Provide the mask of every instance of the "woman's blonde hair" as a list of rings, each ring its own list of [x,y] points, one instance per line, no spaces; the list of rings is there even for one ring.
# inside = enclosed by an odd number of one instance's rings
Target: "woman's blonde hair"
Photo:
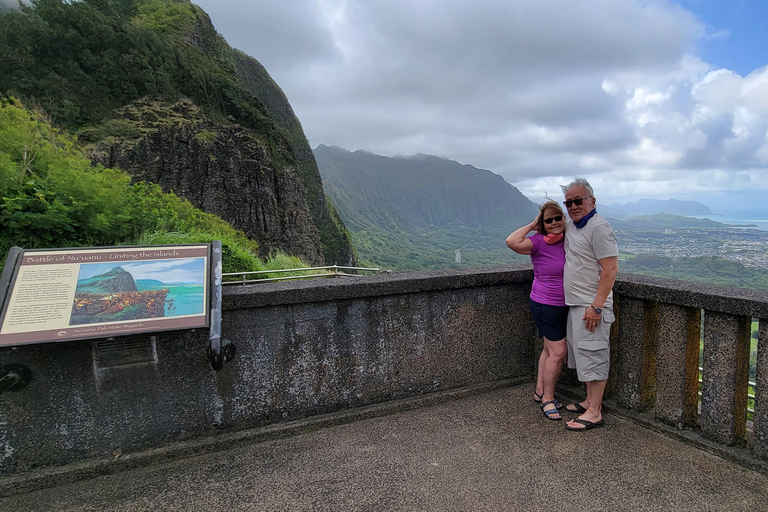
[[[547,201],[540,205],[540,213],[539,213],[537,225],[539,233],[543,234],[547,234],[544,221],[544,213],[549,209],[553,209],[558,211],[561,215],[565,215],[559,203],[555,201],[551,200]]]

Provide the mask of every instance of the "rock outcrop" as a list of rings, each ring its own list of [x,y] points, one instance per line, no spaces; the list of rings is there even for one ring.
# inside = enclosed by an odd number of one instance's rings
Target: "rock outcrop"
[[[196,207],[220,216],[258,243],[263,256],[277,250],[300,257],[308,264],[355,264],[349,234],[324,193],[320,174],[300,124],[283,92],[257,60],[231,48],[216,30],[206,12],[189,0],[125,0],[73,2],[35,2],[18,13],[2,17],[13,30],[0,30],[0,96],[12,95],[44,107],[58,126],[74,132],[96,162],[125,170],[136,180],[148,180],[191,201]]]
[[[82,292],[108,294],[113,293],[132,292],[136,292],[137,288],[133,276],[120,266],[111,268],[109,271],[78,282],[77,291]]]
[[[134,179],[157,183],[166,191],[173,191],[199,208],[219,216],[259,243],[262,257],[275,250],[297,256],[311,265],[336,264],[353,266],[356,262],[349,233],[325,194],[315,159],[300,123],[283,92],[257,60],[229,46],[213,26],[207,13],[187,0],[177,0],[179,4],[189,5],[193,19],[175,40],[182,70],[196,85],[189,92],[196,91],[197,98],[184,98],[173,105],[158,106],[158,99],[140,99],[117,111],[116,117],[104,124],[128,121],[132,124],[132,134],[91,139],[95,144],[93,159],[97,162],[126,170]]]
[[[301,257],[307,263],[318,265],[325,263],[320,237],[309,209],[305,187],[294,165],[275,163],[268,150],[251,132],[236,124],[214,124],[203,120],[200,110],[188,99],[169,105],[163,105],[157,102],[139,101],[120,111],[121,120],[134,126],[132,132],[141,134],[138,138],[107,137],[96,143],[90,158],[104,166],[124,169],[135,179],[157,183],[165,191],[171,191],[188,200],[196,207],[219,216],[257,241],[264,256],[274,249]]]
[[[240,81],[257,97],[274,122],[284,130],[290,143],[290,150],[298,171],[306,187],[308,205],[315,224],[319,232],[327,264],[355,265],[355,258],[350,235],[332,203],[326,199],[320,173],[313,153],[297,117],[283,92],[271,78],[265,68],[255,59],[241,52],[234,50]]]

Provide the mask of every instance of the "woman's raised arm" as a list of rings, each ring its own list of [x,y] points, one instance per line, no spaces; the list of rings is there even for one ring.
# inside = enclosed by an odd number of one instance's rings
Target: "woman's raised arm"
[[[509,235],[506,240],[507,246],[518,254],[530,255],[533,245],[530,239],[525,236],[531,231],[537,231],[538,221],[538,216],[529,224],[521,227]]]

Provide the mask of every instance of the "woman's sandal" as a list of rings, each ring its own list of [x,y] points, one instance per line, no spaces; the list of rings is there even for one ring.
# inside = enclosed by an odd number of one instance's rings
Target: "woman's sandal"
[[[533,395],[537,398],[534,398],[534,402],[541,404],[542,399],[542,395],[538,394],[534,389]],[[563,403],[556,399],[554,401],[557,409],[561,409],[564,405]]]
[[[544,408],[549,405],[553,403],[556,407],[556,401],[549,401],[541,403],[541,408],[546,418],[550,420],[561,420],[562,418],[557,408],[550,410],[545,410]],[[558,414],[558,417],[553,417],[554,414]]]

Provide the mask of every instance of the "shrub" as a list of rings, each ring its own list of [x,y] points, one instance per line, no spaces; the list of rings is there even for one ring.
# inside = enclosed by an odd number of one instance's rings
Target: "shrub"
[[[16,245],[27,249],[42,248],[105,245],[160,245],[210,242],[217,239],[222,241],[224,272],[257,271],[267,269],[305,267],[299,259],[278,254],[265,264],[257,257],[259,245],[218,217],[202,211],[172,193],[166,193],[156,184],[142,182],[131,184],[129,176],[121,170],[92,165],[75,143],[73,138],[54,129],[42,112],[25,109],[16,99],[1,99],[0,104],[0,226],[0,256],[2,262],[11,246]]]

